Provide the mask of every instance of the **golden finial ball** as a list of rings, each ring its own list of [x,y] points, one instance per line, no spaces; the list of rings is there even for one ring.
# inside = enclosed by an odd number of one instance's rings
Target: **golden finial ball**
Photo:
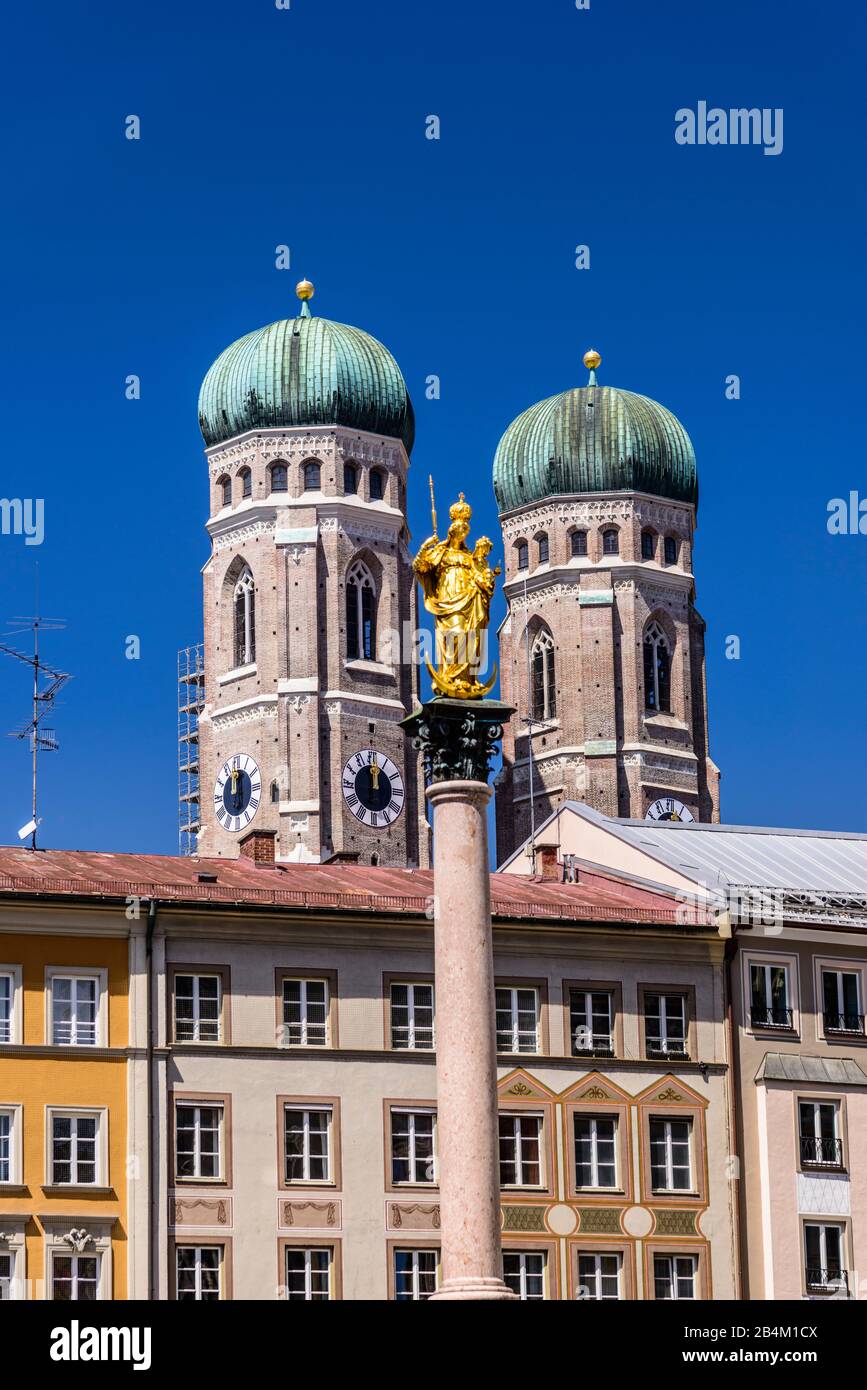
[[[314,284],[306,279],[302,279],[296,286],[296,294],[299,299],[303,301],[307,301],[311,299],[315,292]]]
[[[590,370],[594,370],[598,368],[602,360],[600,353],[594,349],[590,349],[583,355],[583,364]]]

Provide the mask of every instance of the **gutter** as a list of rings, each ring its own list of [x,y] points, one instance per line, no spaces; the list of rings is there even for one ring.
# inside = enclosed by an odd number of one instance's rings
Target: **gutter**
[[[147,1028],[146,1054],[147,1058],[147,1138],[148,1174],[147,1295],[148,1301],[155,1301],[155,1244],[156,1192],[154,1152],[155,1116],[154,1031],[153,941],[159,903],[155,897],[149,901],[146,934],[146,1006]]]

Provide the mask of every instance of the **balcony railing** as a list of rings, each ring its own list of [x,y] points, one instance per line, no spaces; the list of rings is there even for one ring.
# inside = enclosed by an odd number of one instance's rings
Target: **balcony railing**
[[[863,1035],[865,1018],[863,1014],[829,1012],[825,1011],[823,1016],[825,1033],[842,1033]]]
[[[664,1059],[689,1060],[689,1054],[684,1040],[646,1039],[646,1054],[649,1059]]]
[[[753,1005],[750,1010],[753,1027],[773,1029],[793,1029],[793,1009],[774,1005],[769,1007]]]
[[[808,1266],[806,1270],[806,1282],[808,1290],[829,1293],[842,1293],[848,1297],[849,1290],[848,1279],[848,1271],[839,1269]]]
[[[837,1169],[842,1169],[842,1142],[840,1138],[815,1137],[801,1135],[800,1140],[801,1161],[805,1165]]]

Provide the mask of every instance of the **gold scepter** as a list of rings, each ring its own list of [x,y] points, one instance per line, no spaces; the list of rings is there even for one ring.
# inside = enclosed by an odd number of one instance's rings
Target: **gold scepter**
[[[429,474],[429,483],[431,503],[431,509],[433,532],[433,537],[438,539],[437,522],[434,493],[434,487],[432,475]]]

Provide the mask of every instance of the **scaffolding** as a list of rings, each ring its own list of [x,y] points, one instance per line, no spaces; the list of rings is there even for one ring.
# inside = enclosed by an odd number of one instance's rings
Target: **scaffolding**
[[[199,717],[205,702],[204,667],[204,648],[202,642],[179,650],[178,656],[178,793],[179,815],[179,854],[187,856],[195,855],[200,822],[199,767]]]

